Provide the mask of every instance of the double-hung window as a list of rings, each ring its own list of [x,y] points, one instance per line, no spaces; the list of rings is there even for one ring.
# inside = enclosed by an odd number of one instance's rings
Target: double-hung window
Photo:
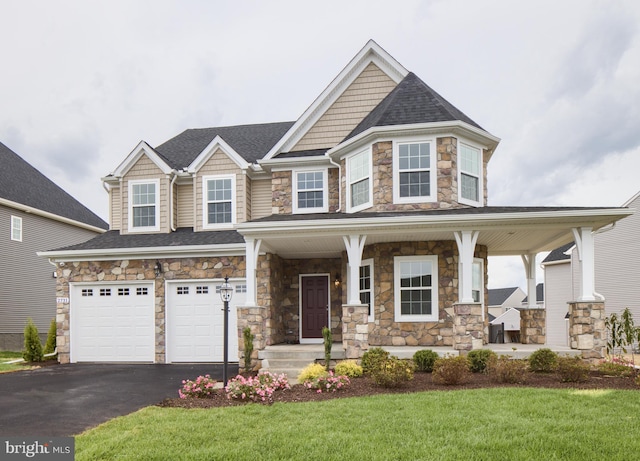
[[[352,212],[358,211],[372,206],[372,197],[371,180],[372,172],[371,157],[369,149],[367,149],[349,157],[347,160],[348,182],[348,210]]]
[[[373,289],[374,285],[373,264],[373,259],[368,259],[363,261],[359,271],[359,286],[360,302],[369,306],[368,322],[374,322],[374,295]]]
[[[304,171],[294,171],[293,188],[293,193],[294,197],[293,204],[293,213],[328,212],[327,187],[327,169],[322,170]]]
[[[159,180],[137,180],[129,182],[129,230],[134,232],[139,231],[155,231],[159,230]]]
[[[427,140],[395,143],[394,154],[394,202],[401,203],[432,202],[436,199],[435,188],[436,184],[435,171],[435,154],[432,141]]]
[[[479,205],[481,202],[481,189],[482,191],[481,176],[482,169],[481,160],[481,150],[463,143],[459,143],[459,178],[460,202],[472,205]]]
[[[15,216],[11,216],[11,240],[16,241],[22,241],[22,218]]]
[[[204,201],[204,228],[227,227],[235,223],[235,176],[230,175],[224,176],[207,176],[203,178]]]
[[[437,256],[407,256],[407,257],[394,257],[394,284],[395,306],[395,322],[434,321],[438,321],[438,283]]]

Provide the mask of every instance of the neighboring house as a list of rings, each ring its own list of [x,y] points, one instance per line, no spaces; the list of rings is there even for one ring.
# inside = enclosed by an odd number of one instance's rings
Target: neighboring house
[[[490,323],[490,332],[494,332],[493,337],[490,333],[490,342],[497,343],[520,343],[521,333],[521,320],[520,311],[515,308],[508,308],[504,313],[494,319]]]
[[[37,256],[36,252],[56,247],[80,243],[105,231],[108,227],[105,222],[60,188],[5,145],[0,142],[0,253],[2,257],[0,261],[0,350],[22,350],[24,343],[24,328],[29,317],[33,319],[43,339],[47,334],[51,320],[56,317],[55,278],[56,268],[45,259]]]
[[[222,360],[222,302],[216,292],[226,276],[236,289],[231,302],[232,360],[238,360],[243,344],[236,333],[248,326],[253,331],[255,351],[280,343],[322,343],[322,327],[329,326],[349,357],[359,358],[369,346],[449,346],[462,351],[480,347],[488,341],[487,262],[488,255],[523,255],[529,286],[535,286],[535,255],[573,240],[572,229],[584,237],[587,257],[590,233],[632,213],[624,208],[490,207],[487,201],[487,165],[500,141],[410,72],[373,41],[368,42],[296,121],[226,127],[189,129],[155,148],[142,141],[102,180],[109,192],[111,230],[86,242],[41,253],[58,265],[58,348],[60,361],[205,362]],[[592,299],[586,283],[582,299]]]
[[[503,314],[511,308],[518,308],[522,306],[523,300],[526,296],[526,294],[520,287],[511,287],[507,288],[488,289],[488,312],[495,318]]]
[[[640,324],[640,240],[640,215],[636,214],[617,223],[613,226],[604,228],[594,234],[595,262],[595,296],[605,300],[606,315],[613,313],[619,314],[627,307],[632,311],[636,325]],[[568,302],[574,300],[582,287],[580,273],[582,264],[575,243],[571,242],[552,251],[543,261],[546,297],[548,345],[569,345],[568,330]],[[636,210],[640,208],[640,191],[622,206]]]
[[[536,286],[536,304],[538,308],[543,309],[544,307],[544,283],[538,283]],[[529,300],[528,296],[524,296],[526,297],[520,302],[524,306],[530,306]]]

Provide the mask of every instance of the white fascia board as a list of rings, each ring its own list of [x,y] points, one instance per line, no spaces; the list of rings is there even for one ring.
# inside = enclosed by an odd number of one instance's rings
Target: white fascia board
[[[232,161],[238,165],[238,167],[244,170],[248,169],[250,164],[231,147],[224,139],[217,135],[202,151],[190,165],[187,170],[192,173],[197,172],[216,151],[219,147]]]
[[[173,257],[179,258],[198,257],[206,256],[210,257],[217,256],[245,256],[246,252],[245,243],[239,244],[209,245],[201,245],[158,247],[132,248],[100,249],[62,251],[45,251],[35,253],[41,257],[47,257],[53,262],[94,261],[103,261],[127,259],[127,260],[160,258]]]
[[[321,166],[328,167],[332,166],[330,159],[324,155],[322,156],[290,158],[276,158],[268,160],[264,160],[258,161],[266,171],[283,171],[301,167],[308,167]]]
[[[169,175],[173,170],[166,163],[149,144],[144,141],[140,141],[138,144],[118,167],[114,171],[111,176],[114,177],[123,177],[129,169],[145,154],[164,174]],[[102,179],[103,181],[110,177],[108,176]]]
[[[81,228],[99,233],[103,233],[107,230],[97,227],[78,221],[55,214],[22,204],[1,198],[0,199],[0,204],[26,213],[43,217]]]
[[[571,259],[562,259],[564,260],[560,260],[545,262],[543,262],[540,264],[543,268],[549,266],[553,266],[563,264],[567,264],[571,263]]]
[[[327,151],[325,155],[335,158],[340,158],[353,150],[382,138],[408,136],[430,135],[451,136],[460,136],[471,141],[479,143],[484,149],[488,149],[491,155],[501,140],[487,132],[462,121],[448,121],[446,122],[437,122],[414,124],[373,127],[342,143]]]
[[[374,63],[397,84],[410,72],[405,68],[374,41],[370,39],[356,56],[352,59],[298,119],[295,123],[263,159],[269,160],[279,153],[289,151],[322,116],[326,111],[344,92],[370,63]]]

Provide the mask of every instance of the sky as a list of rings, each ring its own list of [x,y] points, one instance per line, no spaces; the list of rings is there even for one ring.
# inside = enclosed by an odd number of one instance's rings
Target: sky
[[[100,179],[113,171],[142,139],[154,147],[188,128],[222,126],[296,120],[370,38],[376,40],[388,53],[490,133],[502,139],[488,167],[489,205],[518,206],[620,206],[640,190],[640,4],[637,0],[547,0],[525,1],[498,0],[300,1],[113,0],[105,1],[0,1],[0,59],[0,141],[104,219],[108,221],[107,196]],[[521,259],[492,257],[489,263],[489,287],[526,286]]]

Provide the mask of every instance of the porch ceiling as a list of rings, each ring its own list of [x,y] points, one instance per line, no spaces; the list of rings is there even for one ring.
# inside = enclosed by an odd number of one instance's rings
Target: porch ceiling
[[[547,209],[515,212],[454,214],[405,213],[392,216],[362,216],[331,219],[325,216],[319,219],[317,215],[302,218],[278,220],[274,219],[244,223],[239,226],[239,232],[247,238],[262,239],[261,251],[275,253],[286,259],[326,258],[339,257],[345,248],[342,236],[347,235],[367,235],[366,245],[388,242],[455,240],[454,232],[468,230],[479,231],[477,244],[487,246],[489,255],[516,255],[549,251],[573,240],[572,228],[589,227],[598,230],[634,212],[626,208],[582,209]]]

